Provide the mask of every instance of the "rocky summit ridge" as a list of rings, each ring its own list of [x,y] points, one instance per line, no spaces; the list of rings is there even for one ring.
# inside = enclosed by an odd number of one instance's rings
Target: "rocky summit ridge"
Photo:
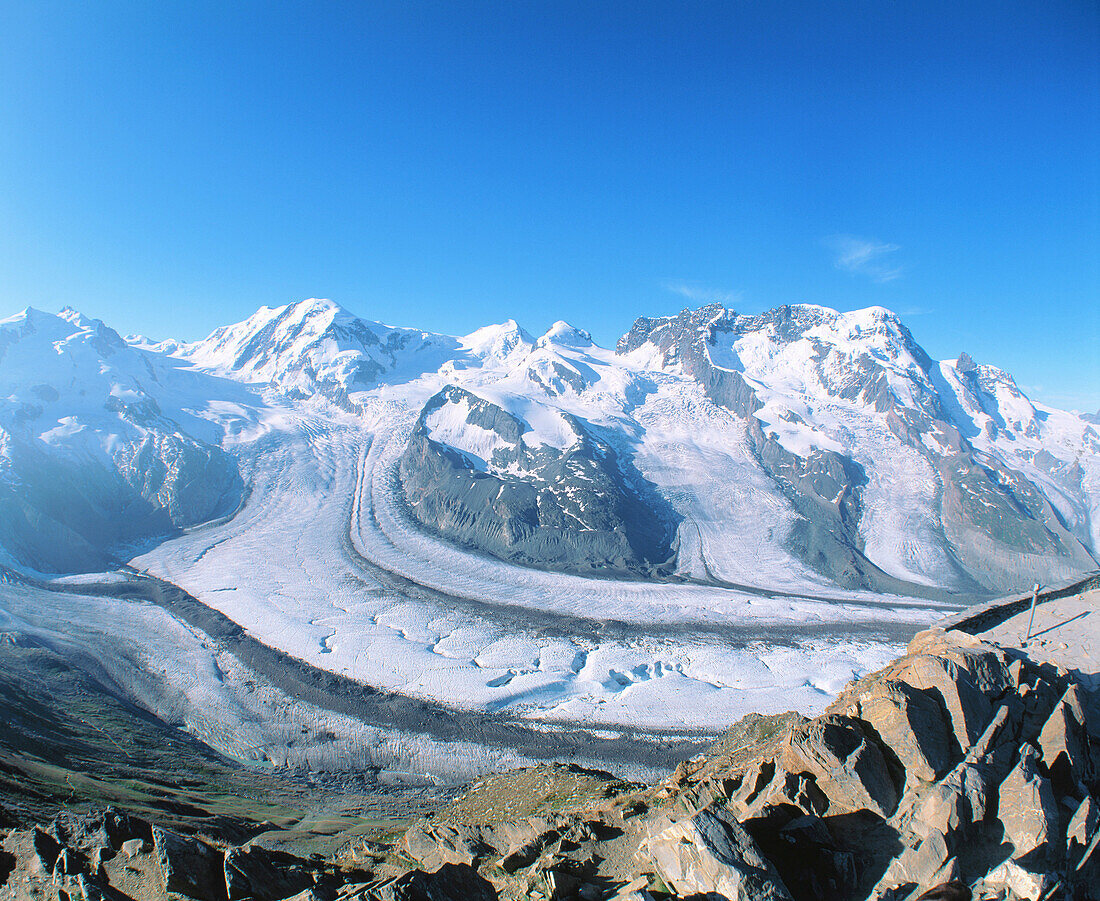
[[[650,786],[632,785],[601,773],[559,763],[480,778],[450,803],[398,832],[351,841],[326,860],[265,848],[261,840],[238,845],[172,831],[114,810],[62,814],[54,823],[9,830],[0,850],[5,897],[20,899],[114,898],[279,901],[506,899],[649,901],[662,898],[757,899],[913,899],[938,886],[942,898],[1025,899],[1100,898],[1100,696],[1094,675],[1065,670],[959,630],[933,628],[915,636],[903,657],[847,687],[823,715],[810,719],[794,714],[745,717],[708,752],[681,764],[669,778]]]

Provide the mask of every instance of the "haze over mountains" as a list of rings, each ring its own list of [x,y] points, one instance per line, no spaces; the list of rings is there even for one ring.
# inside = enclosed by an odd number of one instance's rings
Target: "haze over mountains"
[[[107,325],[69,310],[54,316],[31,309],[0,321],[0,552],[13,565],[49,573],[101,570],[181,531],[233,513],[245,498],[254,470],[266,464],[255,448],[299,427],[296,417],[401,437],[395,477],[417,527],[462,549],[547,571],[777,589],[807,584],[921,595],[1005,591],[1094,569],[1100,544],[1100,437],[1094,419],[1032,403],[1005,371],[968,359],[933,362],[896,315],[879,307],[847,313],[799,304],[748,317],[715,305],[663,319],[640,318],[612,351],[595,345],[588,334],[561,321],[537,339],[511,321],[456,338],[362,320],[330,301],[310,300],[256,313],[193,344],[124,339]]]

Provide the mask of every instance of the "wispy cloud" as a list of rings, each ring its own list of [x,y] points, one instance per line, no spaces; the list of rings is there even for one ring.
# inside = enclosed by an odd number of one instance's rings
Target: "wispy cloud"
[[[885,283],[899,278],[903,273],[903,267],[895,262],[893,255],[901,248],[897,245],[850,235],[833,235],[824,240],[825,245],[835,253],[834,263],[837,268],[851,273],[866,276],[879,283]]]
[[[706,304],[719,303],[727,306],[731,304],[738,303],[742,300],[742,292],[735,290],[725,289],[708,286],[695,282],[670,280],[662,283],[662,287],[671,292],[684,297],[693,302]]]

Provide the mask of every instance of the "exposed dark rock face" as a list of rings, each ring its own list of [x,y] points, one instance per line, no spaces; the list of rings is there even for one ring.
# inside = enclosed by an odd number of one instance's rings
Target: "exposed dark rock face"
[[[561,448],[524,440],[530,427],[507,411],[456,386],[449,386],[427,401],[400,461],[400,477],[410,509],[419,522],[448,539],[506,560],[563,571],[658,575],[672,563],[671,537],[675,531],[672,512],[615,451],[575,416],[561,414],[570,443]],[[487,438],[492,454],[487,460],[433,438],[430,424],[436,415],[449,416]]]

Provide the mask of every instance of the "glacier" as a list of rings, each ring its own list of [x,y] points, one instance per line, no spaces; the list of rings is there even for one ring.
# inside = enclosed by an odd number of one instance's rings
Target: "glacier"
[[[0,593],[0,624],[99,659],[118,658],[114,680],[140,704],[163,711],[226,753],[283,765],[380,766],[452,777],[546,754],[564,754],[638,773],[661,763],[637,752],[639,742],[704,742],[746,712],[820,712],[845,682],[895,657],[915,630],[977,600],[1096,569],[1100,532],[1100,439],[1094,419],[1031,402],[1006,372],[971,360],[932,361],[895,314],[878,307],[846,313],[803,304],[748,317],[715,304],[661,319],[639,319],[613,350],[563,321],[536,338],[511,320],[457,338],[360,319],[331,301],[311,300],[260,311],[195,343],[128,338],[71,310],[55,316],[30,309],[0,322],[0,565],[12,576]],[[132,595],[142,580],[165,580],[243,630],[248,637],[346,685],[384,693],[401,722],[323,708],[259,678],[226,646]],[[331,719],[336,740],[326,745],[290,741],[289,710],[312,728]],[[414,711],[451,711],[459,732],[429,735]],[[514,730],[490,747],[485,718]],[[588,757],[577,749],[577,734],[606,743]]]

